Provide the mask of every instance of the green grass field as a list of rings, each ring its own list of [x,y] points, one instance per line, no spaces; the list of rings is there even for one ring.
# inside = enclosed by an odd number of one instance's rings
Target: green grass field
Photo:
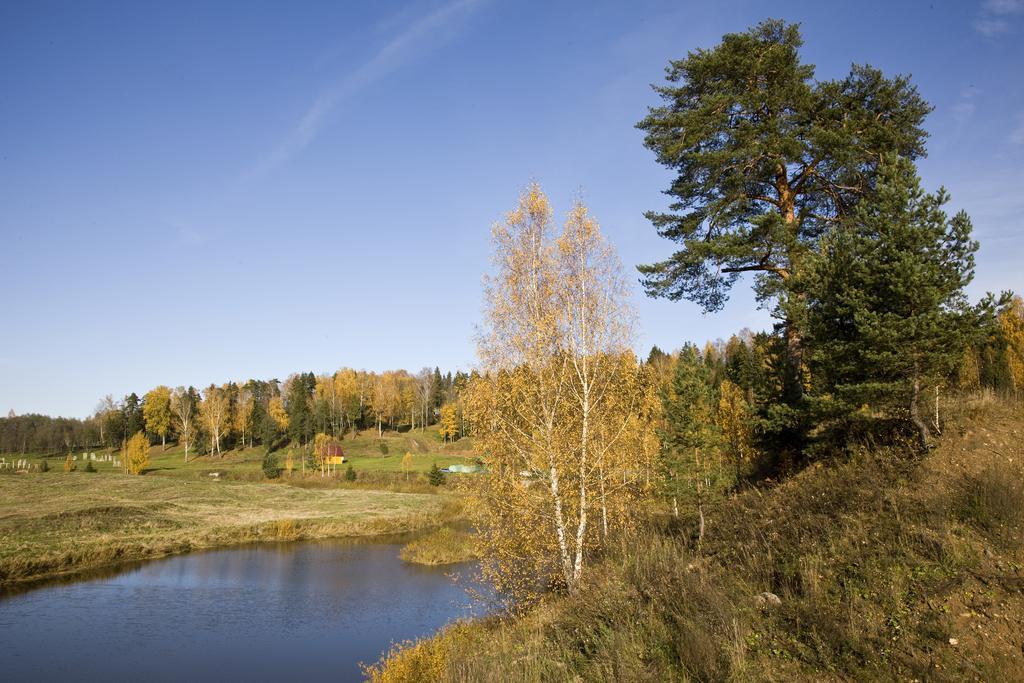
[[[349,488],[302,488],[281,483],[186,480],[168,477],[53,472],[36,474],[0,476],[0,585],[186,551],[254,541],[367,535],[402,532],[435,525],[445,520],[445,495],[400,493]]]
[[[439,467],[470,462],[476,457],[470,439],[464,439],[454,444],[442,444],[435,428],[430,428],[422,432],[386,432],[379,440],[376,430],[363,430],[354,439],[350,436],[344,439],[343,446],[347,461],[345,465],[336,466],[338,476],[343,475],[349,463],[358,473],[401,473],[403,456],[408,452],[413,454],[413,466],[416,473],[426,472],[436,463]],[[227,451],[221,456],[207,454],[198,456],[190,451],[189,462],[185,463],[183,446],[171,445],[165,451],[158,444],[150,449],[150,464],[143,473],[147,476],[169,476],[189,479],[206,478],[214,471],[226,479],[258,480],[263,478],[261,465],[266,452],[263,446]],[[52,474],[62,474],[66,454],[46,457],[34,454],[24,455],[8,455],[3,456],[8,461],[26,458],[33,467],[45,459],[48,463]],[[297,447],[283,447],[274,452],[282,469],[288,453],[292,452],[294,463],[293,478],[303,476],[303,450]],[[111,462],[101,460],[93,463],[98,474],[119,474],[122,470]],[[82,451],[74,451],[76,470],[81,471],[87,466]],[[118,452],[107,449],[90,449],[98,458],[110,454],[116,456]],[[308,476],[320,476],[307,465],[304,472]],[[385,455],[380,448],[382,442],[388,451]]]
[[[263,478],[264,447],[234,450],[219,456],[191,456],[186,464],[182,447],[151,448],[150,463],[141,476],[124,475],[118,465],[101,457],[115,452],[96,449],[95,473],[85,472],[87,459],[77,450],[74,472],[63,471],[65,456],[5,455],[6,460],[28,459],[28,473],[0,470],[0,586],[174,553],[254,541],[369,535],[401,532],[438,525],[455,514],[449,487],[437,488],[427,485],[424,474],[435,462],[439,467],[473,461],[467,439],[457,444],[442,445],[433,429],[422,433],[387,433],[379,440],[375,431],[365,431],[343,443],[348,463],[336,466],[335,478],[323,479],[318,468],[302,467],[302,450],[293,447],[294,470],[271,482]],[[413,453],[413,473],[403,474],[401,462],[406,452]],[[353,484],[343,477],[349,463],[359,475]],[[286,446],[275,453],[282,469],[289,450]],[[49,472],[40,472],[36,466],[44,460],[49,464]]]

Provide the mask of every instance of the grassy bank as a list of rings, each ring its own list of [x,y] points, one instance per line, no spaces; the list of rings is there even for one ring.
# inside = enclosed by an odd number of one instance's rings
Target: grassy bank
[[[938,680],[1024,680],[1024,423],[1019,406],[972,400],[957,408],[957,424],[947,425],[940,447],[923,459],[903,449],[865,451],[846,461],[817,465],[776,486],[748,490],[708,506],[705,543],[697,547],[693,518],[661,518],[596,561],[587,583],[576,595],[551,597],[523,615],[454,625],[434,638],[397,647],[371,675],[381,681],[450,680],[651,680]]]
[[[472,536],[469,532],[456,530],[446,526],[407,543],[402,549],[400,555],[403,560],[411,563],[435,566],[469,561],[477,558]]]
[[[302,488],[275,483],[257,483],[151,476],[103,475],[78,472],[57,472],[0,476],[0,586],[108,565],[124,561],[150,558],[192,550],[256,541],[367,535],[407,531],[436,524],[445,516],[445,496],[336,488]]]

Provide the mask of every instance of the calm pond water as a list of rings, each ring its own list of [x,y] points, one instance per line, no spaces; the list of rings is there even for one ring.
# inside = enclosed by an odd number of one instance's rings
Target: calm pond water
[[[391,642],[428,635],[455,618],[472,615],[464,587],[447,576],[454,568],[438,569],[404,563],[397,557],[402,543],[333,541],[259,545],[178,556],[137,565],[110,576],[36,588],[25,593],[0,598],[0,679],[5,681],[112,680],[154,681],[361,680],[358,662],[374,662]],[[463,565],[453,570],[469,574],[471,566]]]

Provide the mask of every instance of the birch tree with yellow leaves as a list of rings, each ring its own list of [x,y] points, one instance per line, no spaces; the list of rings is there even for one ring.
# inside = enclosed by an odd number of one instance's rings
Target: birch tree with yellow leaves
[[[229,403],[227,394],[224,389],[211,384],[205,391],[200,406],[200,418],[206,431],[210,436],[210,447],[211,453],[216,452],[218,456],[222,456],[221,445],[221,440],[229,429],[228,414]]]
[[[246,436],[255,407],[254,399],[251,390],[245,387],[241,387],[238,394],[234,412],[232,415],[232,427],[237,434],[239,434],[242,449],[246,447]],[[250,448],[252,445],[252,434],[249,430]]]
[[[166,450],[166,437],[171,425],[171,392],[168,387],[161,385],[146,393],[143,404],[143,413],[146,430],[161,438],[162,450]]]
[[[171,410],[174,415],[176,427],[179,435],[179,442],[184,445],[184,454],[185,462],[188,463],[188,451],[194,440],[196,431],[195,418],[196,407],[194,399],[194,389],[179,386],[171,392],[170,401]]]
[[[999,315],[999,323],[1001,331],[1007,345],[1007,364],[1013,392],[1016,397],[1024,387],[1024,299],[1017,295]]]
[[[626,282],[616,254],[600,233],[599,226],[580,202],[572,208],[560,236],[553,235],[551,206],[540,188],[534,184],[522,193],[519,204],[492,232],[494,273],[485,279],[485,322],[477,344],[483,373],[470,384],[465,406],[489,471],[478,495],[484,575],[500,589],[526,600],[545,584],[573,591],[580,585],[589,555],[613,533],[631,528],[635,506],[630,504],[642,490],[648,453],[639,434],[645,427],[638,418],[643,391],[639,365],[630,350],[634,316],[628,304]]]
[[[726,378],[721,384],[717,420],[723,436],[726,454],[735,463],[737,483],[740,479],[742,463],[749,458],[751,449],[751,435],[748,411],[748,407],[741,388]]]
[[[279,396],[272,396],[268,402],[268,414],[274,422],[278,429],[283,432],[289,427],[289,416],[284,406],[283,399]]]
[[[458,428],[457,413],[454,405],[450,404],[446,404],[440,408],[439,433],[442,438],[443,443],[450,441],[454,442],[458,436]]]

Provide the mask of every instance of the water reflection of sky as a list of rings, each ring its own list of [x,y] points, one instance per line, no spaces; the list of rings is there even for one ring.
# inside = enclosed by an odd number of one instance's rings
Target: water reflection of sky
[[[137,566],[121,574],[42,588],[0,600],[0,671],[5,680],[207,680],[228,677],[232,680],[277,680],[285,678],[360,680],[357,661],[373,662],[390,642],[429,634],[450,620],[471,615],[469,596],[442,570],[406,564],[398,558],[399,544],[337,542],[253,546],[180,556]]]

